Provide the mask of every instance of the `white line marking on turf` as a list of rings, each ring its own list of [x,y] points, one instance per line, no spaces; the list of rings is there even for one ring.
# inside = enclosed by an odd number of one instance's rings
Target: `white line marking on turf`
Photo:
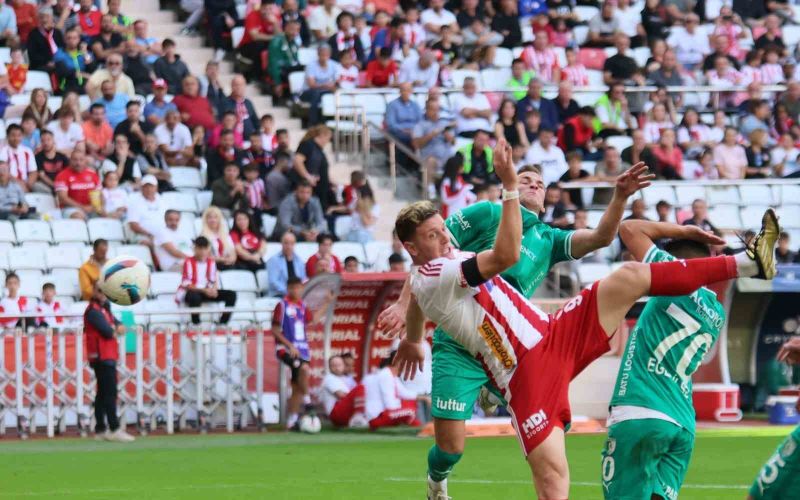
[[[745,485],[731,485],[709,484],[684,484],[681,488],[692,489],[710,489],[733,490],[747,490],[751,486]],[[465,479],[453,479],[453,483],[476,484],[531,484],[531,481],[511,480],[501,480]],[[385,479],[385,481],[394,482],[417,482],[424,481],[424,479],[412,478],[391,477]],[[587,482],[573,481],[569,484],[576,486],[586,486],[601,487],[601,482]]]

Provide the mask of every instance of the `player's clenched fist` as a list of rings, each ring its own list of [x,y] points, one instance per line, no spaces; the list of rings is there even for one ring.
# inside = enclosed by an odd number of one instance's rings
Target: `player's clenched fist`
[[[500,139],[495,146],[493,156],[493,164],[497,175],[500,179],[505,190],[515,190],[517,187],[517,174],[512,159],[512,149],[509,143],[504,139]]]

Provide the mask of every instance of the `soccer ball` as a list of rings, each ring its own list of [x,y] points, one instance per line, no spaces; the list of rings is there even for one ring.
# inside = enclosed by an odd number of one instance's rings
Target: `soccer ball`
[[[305,415],[300,418],[299,423],[299,427],[300,431],[310,434],[315,434],[320,432],[321,428],[321,422],[319,418],[315,415]]]
[[[150,284],[150,270],[139,258],[127,255],[122,255],[108,261],[102,268],[99,279],[99,285],[100,289],[110,301],[116,304],[125,306],[135,304],[142,300],[147,296]]]

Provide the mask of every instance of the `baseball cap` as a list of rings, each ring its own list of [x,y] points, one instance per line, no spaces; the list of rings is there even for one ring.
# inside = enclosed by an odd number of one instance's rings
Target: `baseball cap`
[[[160,78],[154,81],[152,86],[154,87],[152,88],[168,88],[168,84],[167,83],[164,79]]]
[[[145,175],[142,179],[142,183],[143,185],[148,184],[156,186],[158,185],[158,182],[155,176],[151,174],[147,174],[149,175]]]

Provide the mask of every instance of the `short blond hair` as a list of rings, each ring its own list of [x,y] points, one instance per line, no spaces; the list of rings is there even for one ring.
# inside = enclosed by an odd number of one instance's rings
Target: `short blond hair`
[[[429,201],[418,201],[402,209],[398,214],[395,225],[395,231],[399,240],[402,242],[410,241],[413,237],[417,227],[428,219],[438,214],[438,209]]]

